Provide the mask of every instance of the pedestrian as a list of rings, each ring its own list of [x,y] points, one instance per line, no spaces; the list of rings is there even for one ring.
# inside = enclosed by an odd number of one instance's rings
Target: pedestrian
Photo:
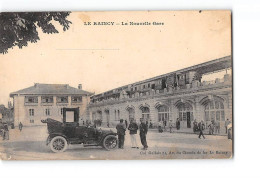
[[[124,123],[124,120],[122,119],[120,119],[120,123],[116,125],[117,132],[119,143],[118,148],[123,149],[124,147],[124,143],[125,135],[126,127]]]
[[[161,120],[158,125],[158,132],[161,133],[163,132]]]
[[[170,133],[174,132],[173,131],[173,124],[171,120],[169,124]]]
[[[228,118],[225,122],[225,123],[226,135],[228,131],[228,126],[230,123],[229,119]]]
[[[205,130],[205,125],[203,121],[201,119],[201,123],[200,121],[198,125],[200,133],[199,134],[198,138],[201,138],[202,135],[205,140],[205,137],[203,133],[204,128]]]
[[[137,146],[136,137],[137,132],[138,128],[138,126],[134,120],[132,119],[130,122],[128,129],[130,134],[131,140],[132,148],[138,148],[136,149],[140,148]]]
[[[179,118],[177,118],[176,125],[177,130],[181,129],[180,128],[180,122]]]
[[[141,142],[143,146],[143,150],[147,150],[148,146],[147,144],[146,137],[148,131],[148,127],[145,123],[144,119],[142,118],[140,118],[140,122],[141,122],[139,129],[140,129],[140,136]]]
[[[127,129],[128,126],[128,122],[129,121],[125,120],[125,125]]]
[[[9,140],[9,133],[8,124],[6,123],[4,123],[4,127],[3,140]]]
[[[209,130],[209,135],[213,135],[214,133],[214,126],[212,121],[208,121],[210,122],[208,126]]]
[[[20,121],[19,126],[20,133],[22,131],[23,125]]]
[[[151,121],[149,127],[150,128],[152,129],[153,127],[153,125]]]
[[[196,120],[196,118],[193,123],[193,132],[195,133],[198,129],[198,124]]]
[[[220,133],[220,122],[218,121],[215,122],[215,126],[216,132],[215,130],[216,134],[218,134]]]

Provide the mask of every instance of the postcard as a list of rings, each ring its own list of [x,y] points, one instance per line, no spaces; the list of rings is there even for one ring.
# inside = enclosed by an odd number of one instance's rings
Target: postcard
[[[231,10],[195,10],[193,11],[115,11],[93,12],[4,12],[0,13],[0,131],[0,156],[2,160],[136,160],[159,159],[230,159],[233,155],[233,91]]]

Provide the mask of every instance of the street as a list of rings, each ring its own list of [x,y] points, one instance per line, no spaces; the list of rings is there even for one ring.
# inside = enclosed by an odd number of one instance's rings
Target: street
[[[64,160],[68,159],[83,160],[87,159],[92,160],[96,159],[98,160],[115,159],[119,160],[128,159],[132,159],[136,160],[143,159],[194,159],[198,158],[202,159],[213,158],[230,158],[232,155],[232,141],[227,139],[227,136],[205,135],[206,139],[199,139],[197,134],[175,133],[171,133],[167,132],[159,133],[155,130],[148,131],[147,140],[149,148],[145,151],[141,149],[142,147],[140,141],[139,135],[137,135],[137,140],[139,147],[139,149],[131,148],[131,141],[127,130],[125,140],[125,145],[124,149],[116,149],[111,151],[107,151],[100,147],[83,147],[83,145],[70,145],[66,151],[62,153],[54,153],[51,151],[49,146],[46,146],[46,140],[48,135],[46,126],[38,126],[34,127],[24,127],[21,133],[17,128],[10,130],[10,141],[4,141],[0,138],[0,148],[1,158],[4,160]]]

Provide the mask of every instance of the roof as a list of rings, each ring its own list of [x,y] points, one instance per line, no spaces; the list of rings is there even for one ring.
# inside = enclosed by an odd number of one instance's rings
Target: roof
[[[35,83],[35,85],[15,92],[10,93],[10,97],[12,97],[19,94],[20,95],[89,95],[87,96],[93,95],[93,93],[76,88],[72,87],[67,84],[47,84]]]
[[[199,64],[185,68],[172,72],[161,75],[147,79],[130,84],[119,87],[102,93],[98,94],[92,97],[97,97],[97,96],[117,89],[128,88],[129,85],[136,86],[134,85],[138,85],[156,80],[166,77],[175,73],[176,74],[186,73],[191,71],[195,71],[203,75],[209,74],[212,73],[226,69],[232,68],[232,61],[231,56],[227,56],[220,58],[209,61]]]
[[[178,74],[184,73],[192,71],[195,71],[203,75],[209,74],[212,73],[226,69],[231,68],[232,66],[231,56],[226,56],[221,58],[220,58],[206,62],[196,65],[185,68],[172,72],[168,73],[158,76],[144,80],[134,83],[132,84],[135,85],[141,84],[145,82],[151,81],[165,77],[175,73]],[[125,86],[127,86],[126,84]]]

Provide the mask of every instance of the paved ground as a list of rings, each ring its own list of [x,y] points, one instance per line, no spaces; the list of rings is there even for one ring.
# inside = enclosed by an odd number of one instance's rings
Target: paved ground
[[[232,154],[232,141],[228,140],[226,136],[212,136],[206,135],[206,139],[198,139],[198,136],[194,134],[176,133],[167,133],[169,132],[159,133],[156,130],[148,131],[147,139],[149,148],[146,152],[140,149],[131,149],[130,138],[128,134],[126,136],[125,149],[116,149],[112,151],[107,151],[99,147],[87,147],[85,148],[81,145],[70,145],[64,153],[53,153],[48,146],[45,145],[46,138],[48,137],[46,126],[41,127],[25,127],[22,132],[19,132],[17,128],[10,131],[10,141],[2,141],[0,138],[0,148],[1,158],[7,160],[54,160],[75,159],[79,160],[86,159],[136,159],[134,160],[143,159],[178,159],[183,158],[187,159],[198,158],[229,158]],[[139,137],[137,138],[141,148]]]

